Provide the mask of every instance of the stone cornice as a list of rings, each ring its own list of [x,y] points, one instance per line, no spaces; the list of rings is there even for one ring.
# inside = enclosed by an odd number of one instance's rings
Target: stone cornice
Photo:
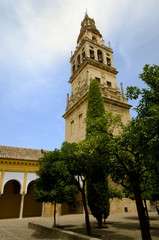
[[[5,170],[3,169],[7,170],[14,171],[12,170],[24,172],[27,168],[27,170],[31,170],[33,172],[37,171],[39,168],[39,163],[36,161],[21,160],[9,159],[0,159],[0,170]]]
[[[114,99],[108,98],[103,96],[104,103],[105,102],[106,102],[116,106],[120,106],[121,108],[125,108],[129,110],[132,106],[125,102],[122,102]]]
[[[120,100],[121,101],[113,99],[108,97],[105,97],[102,93],[102,95],[104,102],[106,102],[116,106],[120,106],[121,108],[125,108],[129,110],[132,106],[127,103],[123,101],[123,102]],[[72,106],[67,110],[66,111],[64,115],[62,116],[65,120],[66,119],[68,115],[72,113],[77,107],[78,109],[78,105],[79,107],[83,102],[87,100],[88,92],[86,93]]]

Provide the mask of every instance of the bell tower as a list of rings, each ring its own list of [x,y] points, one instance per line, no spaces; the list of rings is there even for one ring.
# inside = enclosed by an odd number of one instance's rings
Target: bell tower
[[[103,39],[101,34],[96,27],[94,19],[90,18],[86,12],[84,19],[81,23],[81,27],[79,35],[77,41],[77,45],[73,54],[71,51],[71,56],[70,60],[71,66],[71,76],[69,82],[71,85],[71,96],[67,95],[66,113],[63,116],[65,120],[65,140],[69,142],[77,142],[85,138],[85,134],[86,126],[85,122],[87,107],[87,97],[90,83],[92,79],[96,79],[99,83],[101,91],[102,96],[104,100],[105,110],[113,112],[115,114],[120,114],[123,122],[125,125],[130,119],[129,110],[131,106],[127,102],[125,97],[124,90],[122,83],[121,84],[121,94],[117,84],[116,79],[117,71],[114,67],[113,58],[113,52],[110,46],[106,46]]]

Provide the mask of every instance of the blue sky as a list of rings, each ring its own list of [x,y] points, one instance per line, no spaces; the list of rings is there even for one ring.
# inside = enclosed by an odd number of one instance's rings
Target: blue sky
[[[95,20],[97,27],[102,35],[106,45],[110,41],[114,54],[114,63],[116,68],[119,72],[117,76],[118,87],[122,81],[125,87],[132,85],[136,85],[143,88],[143,84],[138,76],[142,71],[144,64],[155,64],[159,65],[159,1],[157,0],[65,0],[0,0],[0,145],[52,150],[60,147],[65,138],[65,123],[61,116],[65,113],[66,99],[66,94],[72,90],[68,82],[70,75],[70,65],[69,61],[71,53],[76,48],[76,42],[80,29],[81,22],[87,9],[89,16]],[[130,116],[134,116],[133,110]],[[135,103],[129,101],[130,105]]]

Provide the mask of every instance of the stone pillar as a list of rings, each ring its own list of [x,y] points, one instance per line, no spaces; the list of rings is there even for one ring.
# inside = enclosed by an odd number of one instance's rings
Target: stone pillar
[[[20,209],[19,218],[22,218],[23,213],[24,201],[25,194],[21,194],[21,200]]]
[[[123,83],[121,83],[121,88],[122,96],[125,100],[125,97],[126,99],[125,94],[123,86]]]
[[[44,216],[45,212],[45,203],[43,201],[42,206],[42,218]]]
[[[106,58],[106,54],[107,53],[103,52],[103,62],[106,66],[107,65]]]
[[[85,46],[85,56],[90,58],[89,47],[87,43]]]
[[[67,97],[66,108],[67,109],[69,105],[69,93],[67,93]]]
[[[22,189],[23,195],[26,191],[26,187],[27,177],[27,172],[26,170],[24,174],[23,187],[23,191]]]
[[[98,61],[97,49],[95,48],[94,47],[94,52],[95,60]]]
[[[4,170],[1,171],[0,185],[0,194],[2,191],[2,189],[4,177]]]

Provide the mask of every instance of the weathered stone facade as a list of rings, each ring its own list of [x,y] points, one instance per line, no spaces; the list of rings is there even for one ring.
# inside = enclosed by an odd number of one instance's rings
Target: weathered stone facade
[[[71,89],[72,89],[70,98],[67,94],[67,102],[66,111],[63,116],[65,119],[65,140],[69,142],[77,142],[85,137],[85,129],[86,127],[85,122],[87,106],[87,96],[89,88],[90,82],[92,79],[96,79],[99,82],[102,96],[104,100],[105,110],[109,112],[110,111],[116,114],[120,114],[123,122],[125,125],[130,119],[129,110],[131,106],[127,102],[125,97],[124,90],[121,83],[121,94],[117,84],[116,77],[117,71],[114,67],[113,58],[113,52],[110,46],[105,46],[104,41],[101,34],[96,28],[94,20],[88,17],[87,13],[84,19],[81,24],[81,28],[80,33],[77,40],[77,46],[75,51],[72,55],[70,60],[71,66],[71,76],[69,82],[71,85]]]
[[[105,46],[102,36],[96,27],[93,19],[89,18],[87,14],[86,14],[81,24],[81,29],[77,41],[77,45],[76,49],[72,55],[70,60],[71,66],[71,76],[69,81],[72,89],[71,96],[67,95],[66,113],[62,116],[65,118],[65,140],[69,142],[77,142],[80,140],[85,138],[85,130],[86,128],[85,121],[87,106],[87,97],[90,81],[94,78],[99,82],[102,96],[104,100],[105,110],[113,112],[115,114],[120,114],[123,122],[125,125],[130,119],[129,110],[131,106],[127,102],[122,84],[121,85],[121,94],[117,85],[116,78],[117,71],[114,66],[113,59],[113,52],[110,46]],[[14,147],[0,146],[0,218],[38,216],[46,216],[53,215],[53,204],[43,204],[36,203],[33,197],[33,189],[36,176],[35,172],[39,169],[38,158],[42,156],[41,150],[20,148]],[[127,212],[125,211],[132,212],[136,211],[136,207],[133,201],[126,199],[120,200],[116,199],[111,201],[110,213]],[[77,202],[77,207],[70,207],[66,204],[58,205],[57,213],[60,215],[71,213],[82,213],[83,209],[81,203],[80,193],[76,196]]]
[[[89,87],[90,83],[92,79],[96,79],[99,83],[101,92],[104,102],[105,110],[108,112],[112,112],[115,114],[120,114],[122,122],[125,124],[130,120],[130,115],[129,110],[131,107],[127,102],[125,96],[124,89],[121,82],[121,93],[117,85],[116,76],[118,72],[117,71],[114,66],[113,57],[113,51],[110,46],[105,46],[105,44],[101,34],[95,25],[95,21],[86,14],[81,24],[80,33],[77,40],[77,46],[75,51],[71,55],[70,61],[71,65],[71,76],[69,82],[71,85],[71,96],[67,95],[66,113],[63,116],[65,120],[65,140],[69,142],[77,142],[85,138],[86,129],[86,125],[85,121],[87,108],[87,99]],[[127,211],[132,212],[136,211],[136,207],[135,202],[125,198],[123,200],[115,199],[111,200],[110,213],[125,212]],[[115,134],[118,134],[118,129],[115,129]]]

